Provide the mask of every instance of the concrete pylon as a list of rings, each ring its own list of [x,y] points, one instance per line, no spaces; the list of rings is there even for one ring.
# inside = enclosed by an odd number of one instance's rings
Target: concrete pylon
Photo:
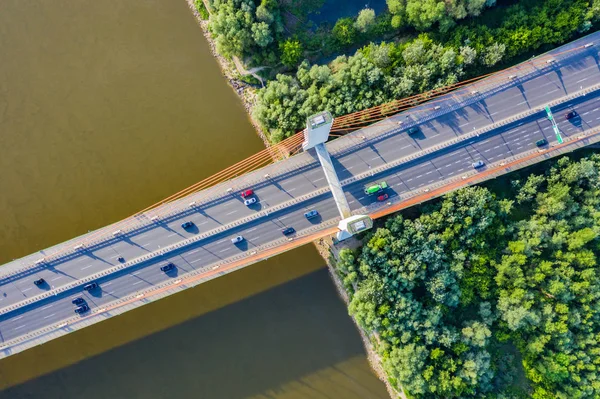
[[[358,232],[373,227],[372,219],[366,215],[358,215],[352,216],[351,210],[336,172],[330,156],[326,148],[325,143],[328,139],[331,128],[333,124],[333,118],[328,111],[324,111],[311,116],[307,120],[307,124],[304,134],[304,141],[302,145],[305,151],[314,148],[316,152],[340,214],[342,218],[338,226],[340,230],[337,235],[338,240],[342,240],[350,237]]]

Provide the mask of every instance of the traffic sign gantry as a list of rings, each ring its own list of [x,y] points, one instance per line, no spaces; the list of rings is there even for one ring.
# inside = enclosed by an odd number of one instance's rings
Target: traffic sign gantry
[[[555,133],[555,135],[559,144],[563,143],[562,135],[561,137],[560,131],[553,117],[553,115],[548,105],[546,105],[545,108],[549,121],[551,121],[553,129]]]

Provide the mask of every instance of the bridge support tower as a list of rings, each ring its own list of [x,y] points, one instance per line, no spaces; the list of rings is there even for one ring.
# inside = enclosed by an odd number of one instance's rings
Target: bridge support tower
[[[344,193],[330,156],[326,148],[325,143],[327,141],[333,122],[333,118],[327,110],[313,115],[308,118],[306,128],[304,132],[304,142],[302,144],[304,151],[314,148],[318,157],[334,198],[338,210],[342,218],[338,225],[339,231],[336,238],[341,241],[350,237],[357,233],[371,228],[373,224],[372,219],[367,215],[352,215],[349,205]]]

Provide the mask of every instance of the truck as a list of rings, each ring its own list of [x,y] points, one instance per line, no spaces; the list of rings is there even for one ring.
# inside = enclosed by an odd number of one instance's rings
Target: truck
[[[384,181],[375,184],[369,185],[364,188],[364,193],[368,195],[378,194],[379,193],[385,189],[388,188],[388,184]]]

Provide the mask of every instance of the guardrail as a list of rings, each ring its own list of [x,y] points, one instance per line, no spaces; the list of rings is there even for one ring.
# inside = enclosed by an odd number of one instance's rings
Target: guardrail
[[[327,186],[267,209],[258,213],[195,236],[126,262],[104,270],[84,278],[47,291],[19,302],[0,309],[0,315],[6,314],[31,304],[74,289],[88,283],[141,264],[148,261],[168,254],[237,227],[254,222],[271,214],[288,208],[330,192],[330,188]],[[447,150],[464,142],[528,117],[544,111],[544,107],[537,107],[477,130],[465,134],[440,144],[385,164],[381,166],[356,175],[340,182],[342,187],[371,177],[404,164],[443,150]],[[588,88],[560,98],[550,103],[549,106],[556,106],[600,89],[600,83]]]

